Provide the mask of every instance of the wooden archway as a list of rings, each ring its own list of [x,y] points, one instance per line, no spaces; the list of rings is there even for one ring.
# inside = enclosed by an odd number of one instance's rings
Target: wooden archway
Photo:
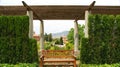
[[[22,2],[24,6],[24,8],[25,6],[28,12],[29,10],[28,14],[29,12],[30,19],[31,17],[30,12],[31,10],[37,19],[38,18],[41,22],[40,28],[41,26],[40,31],[40,37],[41,35],[40,40],[40,48],[41,52],[44,48],[43,49],[44,43],[44,24],[42,18],[41,20],[41,16],[40,16],[29,6],[23,1]],[[76,22],[80,19],[79,18],[78,16],[75,17],[74,28],[75,28],[74,33],[74,51],[77,52],[78,50],[79,41],[78,28],[78,22]],[[90,11],[94,5],[95,3],[95,1],[93,1],[90,5],[88,9],[86,10],[89,11]],[[86,30],[87,30],[89,29],[86,27]],[[84,15],[84,12],[81,14]],[[88,32],[86,31],[86,35]],[[30,24],[30,26],[32,22],[30,21],[31,22]],[[32,32],[33,31],[29,32],[32,33]],[[32,36],[33,35],[29,36],[32,37]],[[31,27],[30,30],[32,29]],[[87,24],[85,25],[87,26]],[[87,36],[88,38],[88,35]]]

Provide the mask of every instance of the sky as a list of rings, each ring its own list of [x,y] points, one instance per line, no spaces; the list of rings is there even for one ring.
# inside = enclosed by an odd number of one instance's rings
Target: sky
[[[20,1],[24,1],[29,5],[89,5],[94,1],[96,1],[95,5],[100,5],[115,6],[120,6],[120,0],[0,0],[0,4],[1,6],[4,5],[8,6],[13,5],[22,5],[22,2]],[[74,27],[74,20],[44,20],[44,31],[47,33],[56,33],[64,31],[68,31],[72,28]],[[34,32],[37,34],[41,33],[40,32],[40,21],[39,20],[35,20],[33,21],[34,25]],[[83,24],[86,22],[83,20],[79,20],[78,22],[79,24]]]

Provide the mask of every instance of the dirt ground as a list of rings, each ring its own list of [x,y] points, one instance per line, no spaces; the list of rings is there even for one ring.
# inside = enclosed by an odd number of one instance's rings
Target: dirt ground
[[[78,60],[76,61],[77,67],[81,67],[78,65],[80,64],[80,60]]]

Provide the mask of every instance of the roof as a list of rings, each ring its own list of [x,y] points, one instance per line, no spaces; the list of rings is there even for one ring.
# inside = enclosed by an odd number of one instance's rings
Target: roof
[[[77,6],[73,5],[75,6],[71,5],[64,5],[66,6],[62,5],[56,5],[58,6],[47,5],[41,6],[37,5],[39,6],[30,6],[38,15],[39,17],[40,15],[41,19],[46,20],[54,20],[52,19],[57,20],[73,20],[77,17],[79,17],[79,20],[84,20],[84,15],[85,9],[86,11],[89,7],[90,6],[85,6],[75,5]],[[0,14],[3,15],[26,15],[26,11],[27,11],[25,7],[23,6],[0,6]],[[91,11],[92,14],[111,14],[116,15],[120,14],[120,6],[94,6]],[[34,15],[34,19],[38,19],[35,17]]]

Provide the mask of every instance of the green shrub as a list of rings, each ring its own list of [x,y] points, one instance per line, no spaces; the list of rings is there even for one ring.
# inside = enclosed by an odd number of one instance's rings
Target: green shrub
[[[66,43],[65,50],[73,50],[74,49],[74,45],[71,43]]]
[[[80,67],[120,67],[120,63],[115,63],[117,64],[81,64]]]
[[[29,20],[28,16],[0,16],[0,63],[10,63],[14,64],[19,63],[29,63],[38,62],[37,46],[37,42],[35,40],[31,39],[30,40],[28,36],[29,30]]]
[[[29,64],[31,63],[21,63],[17,64],[13,65],[15,64],[0,64],[0,67],[37,67],[39,66],[35,63]]]
[[[88,20],[89,18],[88,28],[89,26],[89,38],[87,39],[88,38],[83,38],[81,48],[81,62],[87,64],[100,64],[98,63],[103,64],[108,63],[108,64],[120,62],[120,15],[115,16],[111,15],[99,15],[101,14],[94,15],[90,14]]]
[[[19,37],[23,37],[27,38],[28,37],[29,29],[29,18],[26,16],[0,16],[0,30],[1,34],[0,32],[0,37],[7,37],[11,38],[9,37],[13,38],[14,36],[14,38]]]
[[[31,63],[36,62],[38,62],[38,52],[37,45],[37,41],[34,39],[29,39],[29,43],[31,44],[30,50],[28,50],[32,52],[29,52],[31,57]],[[29,60],[28,59],[28,61],[29,61]]]

